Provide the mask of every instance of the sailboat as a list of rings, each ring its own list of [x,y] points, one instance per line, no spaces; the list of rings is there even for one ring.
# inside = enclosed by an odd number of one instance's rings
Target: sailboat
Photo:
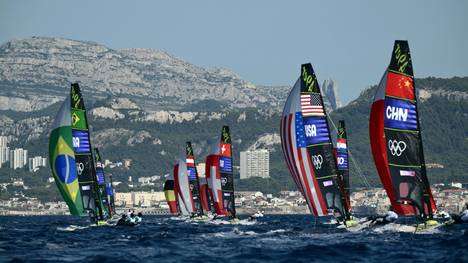
[[[114,196],[115,196],[113,187],[113,183],[111,174],[106,174],[104,171],[104,164],[102,163],[102,159],[98,148],[94,148],[94,153],[96,168],[96,174],[98,186],[99,193],[101,197],[102,201],[104,205],[104,210],[108,218],[109,218],[116,214],[115,207],[115,200]]]
[[[49,157],[51,170],[57,186],[69,208],[70,214],[78,216],[88,216],[99,225],[106,224],[103,212],[104,208],[98,187],[95,167],[91,149],[89,130],[84,102],[82,96],[79,85],[75,83],[71,85],[71,91],[61,106],[57,115],[52,125],[52,129],[49,140]]]
[[[219,152],[216,154],[207,155],[206,162],[205,173],[211,199],[213,203],[213,209],[217,216],[227,216],[234,219],[236,215],[234,193],[234,183],[232,161],[232,145],[230,132],[228,126],[223,126],[222,128]]]
[[[345,204],[338,174],[337,164],[333,152],[333,147],[322,96],[312,65],[308,63],[301,66],[301,74],[292,89],[285,104],[280,125],[280,134],[282,149],[286,163],[297,187],[304,197],[312,214],[316,217],[322,217],[332,215],[339,221],[345,221],[349,212]]]
[[[383,76],[377,89],[370,113],[369,128],[371,146],[374,162],[383,185],[390,200],[393,211],[402,216],[415,216],[421,218],[425,221],[425,226],[438,224],[432,219],[437,208],[431,190],[426,171],[418,112],[417,101],[411,56],[408,41],[398,40],[395,41],[390,63]]]
[[[358,223],[352,218],[351,212],[350,191],[349,169],[348,146],[347,136],[345,124],[345,120],[340,120],[338,126],[337,132],[336,151],[336,159],[338,176],[340,184],[340,189],[342,193],[342,204],[346,207],[345,212],[346,212],[345,216],[346,220],[345,222],[348,227]]]
[[[189,188],[191,192],[193,207],[194,205],[194,214],[199,216],[203,215],[203,211],[201,201],[201,196],[199,180],[198,173],[196,167],[194,155],[192,146],[189,140],[186,144],[186,162],[187,170],[189,181]]]

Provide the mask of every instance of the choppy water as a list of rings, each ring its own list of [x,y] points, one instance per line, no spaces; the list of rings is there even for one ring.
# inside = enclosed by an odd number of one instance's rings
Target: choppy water
[[[166,217],[145,217],[142,225],[135,227],[88,227],[85,219],[64,216],[18,217],[0,217],[0,261],[36,261],[123,262],[267,262],[311,262],[318,261],[341,262],[375,262],[379,261],[398,262],[468,262],[468,226],[450,226],[439,229],[429,234],[402,233],[393,231],[369,230],[353,233],[326,225],[315,225],[311,217],[306,215],[283,216],[266,216],[253,225],[217,225],[206,223],[188,223]]]

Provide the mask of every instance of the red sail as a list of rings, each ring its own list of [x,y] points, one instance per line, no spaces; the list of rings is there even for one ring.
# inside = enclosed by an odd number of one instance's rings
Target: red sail
[[[206,177],[199,177],[200,191],[200,200],[203,211],[210,211],[209,198],[209,189],[207,183]]]
[[[407,41],[396,41],[394,48],[390,65],[384,74],[378,88],[372,105],[369,123],[369,130],[372,153],[377,170],[395,212],[401,215],[431,215],[437,211],[426,173],[418,115],[411,58]]]
[[[212,154],[207,156],[206,161],[206,165],[205,170],[206,178],[209,189],[210,196],[213,201],[213,205],[215,213],[219,215],[228,215],[227,211],[223,207],[222,190],[221,186],[220,163],[220,156],[216,154]]]

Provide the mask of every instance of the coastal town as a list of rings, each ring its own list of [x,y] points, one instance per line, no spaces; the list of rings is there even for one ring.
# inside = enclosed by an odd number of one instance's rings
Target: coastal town
[[[165,179],[165,175],[153,175],[136,178],[127,177],[123,180],[113,182],[114,187],[125,184],[127,191],[123,192],[115,191],[115,204],[117,211],[121,213],[129,209],[141,211],[147,214],[169,214],[169,208],[163,191],[159,191]],[[252,214],[258,211],[262,211],[266,214],[305,214],[309,213],[306,201],[299,191],[281,191],[277,194],[265,193],[258,191],[235,191],[235,205],[238,214]],[[7,191],[8,187],[13,187],[21,190],[16,190],[13,197],[6,199],[0,200],[0,215],[65,215],[69,213],[68,207],[64,201],[53,202],[49,201],[41,201],[38,197],[25,195],[21,189],[26,190],[30,188],[22,178],[11,177],[9,182],[0,183],[0,191]],[[39,156],[32,158],[28,158],[28,149],[10,149],[7,141],[12,139],[5,136],[0,136],[0,170],[10,169],[14,170],[21,169],[30,173],[34,173],[41,169],[49,169],[46,158]],[[358,188],[351,190],[350,197],[351,206],[354,213],[358,215],[381,214],[387,212],[391,204],[383,188]],[[438,210],[453,213],[458,213],[468,201],[468,184],[453,182],[448,184],[435,184],[431,187],[437,204]],[[270,178],[270,168],[269,151],[265,149],[259,149],[240,152],[240,166],[233,167],[239,171],[240,180],[256,177],[263,178]],[[132,169],[132,159],[112,160],[104,159],[103,166],[111,172],[115,169],[123,169],[128,170]],[[200,177],[204,178],[205,163],[198,163],[196,167]],[[47,188],[54,187],[54,177],[49,177],[45,186]]]
[[[300,192],[294,191],[281,191],[278,195],[264,194],[261,192],[236,192],[236,208],[239,214],[251,214],[257,211],[264,211],[265,214],[305,214],[309,213],[306,203]],[[20,196],[4,200],[0,200],[0,215],[65,215],[69,214],[67,204],[61,201],[57,202],[41,202],[37,198]],[[169,209],[165,199],[164,192],[156,191],[134,191],[136,192],[116,193],[116,204],[117,211],[121,213],[130,209],[141,211],[146,214],[169,214]],[[385,213],[388,209],[390,205],[384,189],[380,188],[373,188],[369,189],[357,189],[351,193],[351,206],[355,214],[359,215],[380,214]],[[468,188],[460,183],[452,183],[447,185],[443,184],[433,185],[432,190],[439,210],[451,213],[458,213],[468,201]]]

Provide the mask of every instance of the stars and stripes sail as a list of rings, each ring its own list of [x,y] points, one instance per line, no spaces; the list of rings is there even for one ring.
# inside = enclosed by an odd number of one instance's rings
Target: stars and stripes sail
[[[301,94],[301,103],[302,115],[305,116],[324,116],[324,110],[323,106],[321,102],[321,99],[319,94]]]
[[[336,162],[333,153],[333,148],[331,140],[323,102],[317,80],[311,64],[303,64],[301,68],[301,75],[292,89],[285,104],[280,125],[280,134],[283,153],[288,167],[295,183],[305,199],[313,216],[322,216],[333,214],[341,220],[345,214],[345,208],[342,203],[341,198],[342,194],[338,185]]]
[[[400,215],[419,215],[432,217],[436,210],[436,206],[432,194],[426,172],[418,114],[412,63],[408,42],[397,40],[395,42],[390,64],[386,70],[380,82],[372,105],[369,123],[369,130],[372,153],[377,170],[391,203],[393,210]]]

